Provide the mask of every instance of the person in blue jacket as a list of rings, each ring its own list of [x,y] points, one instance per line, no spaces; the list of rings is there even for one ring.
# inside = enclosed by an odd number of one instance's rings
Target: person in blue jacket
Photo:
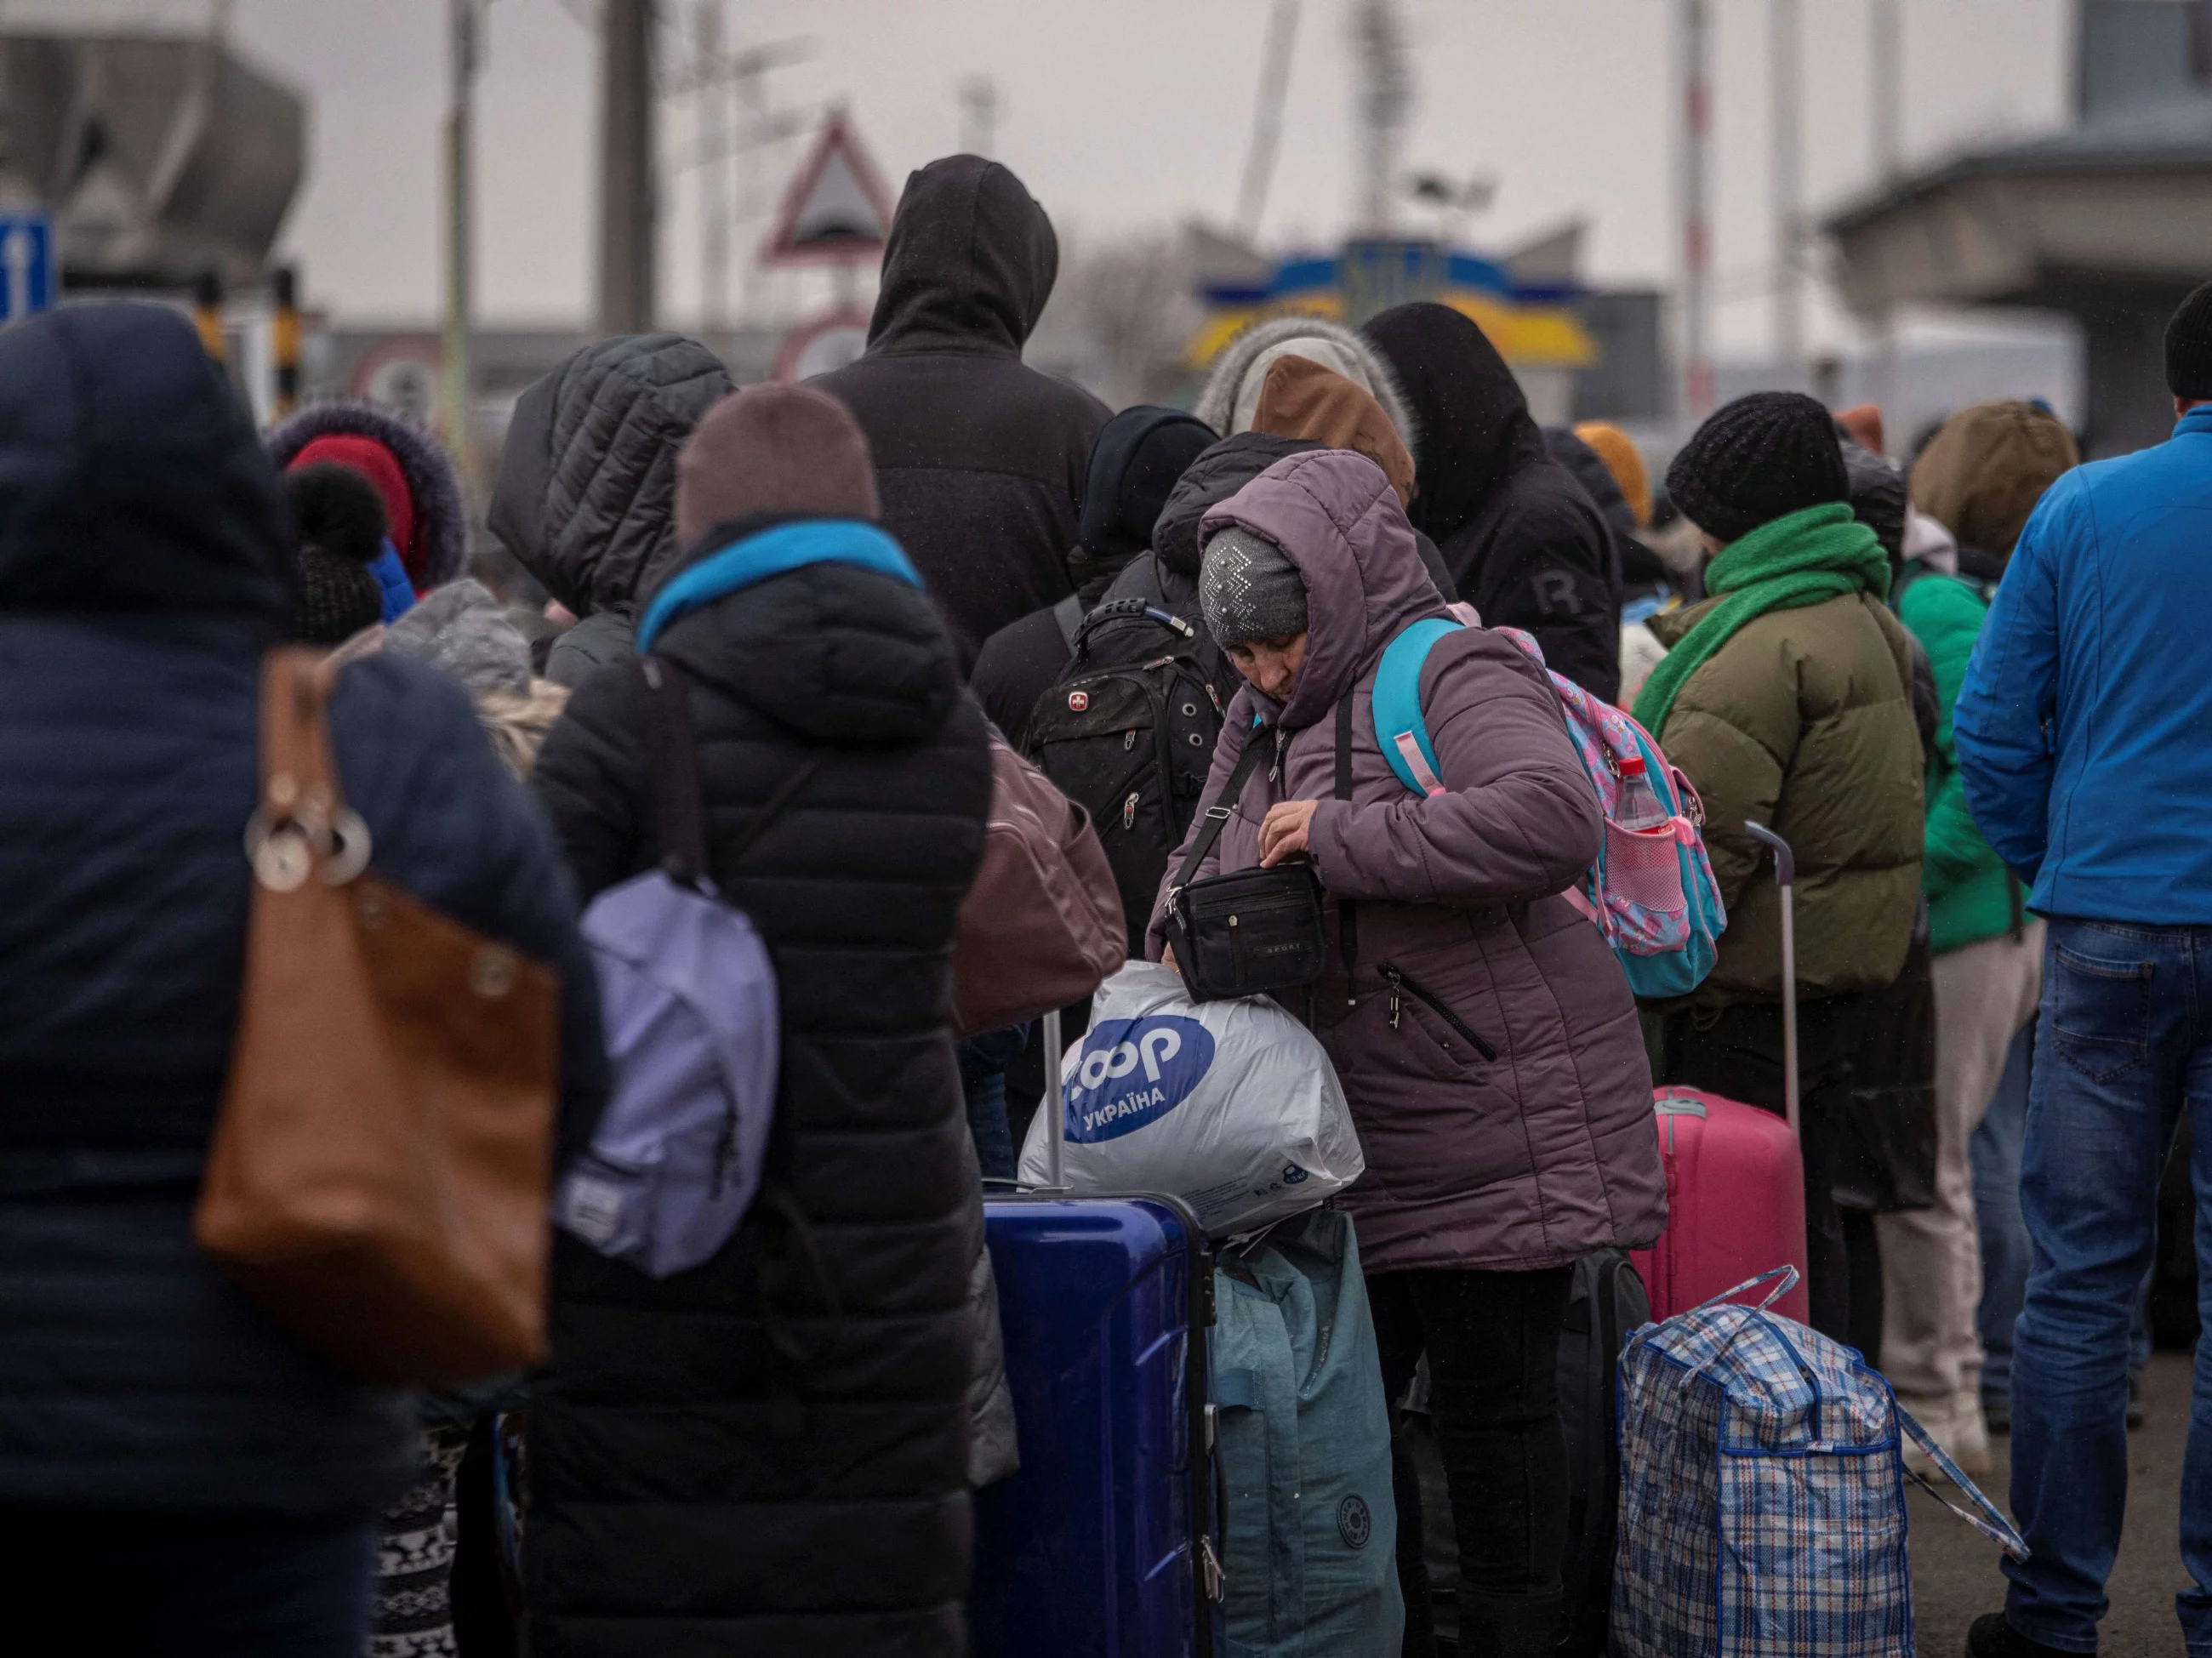
[[[294,546],[279,478],[224,376],[181,316],[155,306],[106,302],[68,307],[0,331],[0,1566],[8,1650],[361,1658],[379,1510],[414,1481],[416,1434],[412,1398],[342,1372],[246,1298],[193,1244],[191,1218],[239,1021],[252,879],[242,838],[258,798],[259,670],[264,652],[284,638],[295,584]],[[376,872],[450,917],[557,968],[562,980],[562,1133],[569,1146],[588,1138],[606,1075],[592,971],[574,920],[574,896],[546,822],[495,756],[462,689],[432,669],[390,652],[344,667],[329,709],[332,745],[348,802],[369,825]]]
[[[2166,444],[2071,471],[2052,486],[2026,525],[1975,650],[1953,717],[1958,760],[1974,823],[2030,891],[2028,908],[2050,920],[2020,1190],[2033,1260],[2013,1359],[2012,1508],[2033,1553],[2004,1567],[2011,1584],[2005,1611],[1976,1621],[1967,1647],[1975,1658],[2094,1652],[2125,1507],[2129,1330],[2133,1295],[2153,1260],[2159,1178],[2183,1109],[2194,1108],[2199,1258],[2212,1282],[2212,282],[2185,300],[2166,331],[2165,364],[2178,422]],[[2201,1347],[2180,1511],[2180,1549],[2194,1584],[2177,1599],[2188,1649],[2212,1654],[2212,1370]]]

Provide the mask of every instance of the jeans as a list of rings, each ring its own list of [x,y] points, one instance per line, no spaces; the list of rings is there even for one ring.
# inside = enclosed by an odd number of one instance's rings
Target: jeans
[[[2021,1202],[2033,1254],[2013,1356],[2012,1509],[2033,1552],[2027,1562],[2006,1561],[2008,1620],[2022,1635],[2064,1651],[2094,1652],[2121,1533],[2129,1471],[2125,1419],[2132,1316],[2155,1250],[2156,1191],[2182,1110],[2193,1113],[2199,1261],[2212,1254],[2212,930],[2051,920],[2021,1162]],[[2197,1347],[2193,1407],[2181,1482],[2180,1550],[2193,1584],[2176,1601],[2188,1652],[2212,1658],[2212,1325]]]
[[[1424,1269],[1374,1274],[1366,1278],[1387,1398],[1401,1399],[1425,1350],[1429,1359],[1431,1407],[1460,1551],[1459,1651],[1504,1658],[1550,1658],[1557,1641],[1569,1509],[1569,1473],[1558,1396],[1559,1350],[1572,1267],[1524,1272]],[[1398,1468],[1399,1565],[1407,1616],[1405,1652],[1412,1658],[1428,1658],[1431,1622],[1419,1491],[1404,1461]]]
[[[1977,1319],[1984,1358],[1979,1387],[1984,1408],[2009,1412],[2015,1323],[2024,1302],[2030,1266],[2030,1246],[2020,1199],[2021,1163],[2028,1108],[2032,1051],[2038,1023],[2033,1019],[2013,1037],[2001,1079],[1972,1141],[1974,1203],[1981,1256],[1983,1287]],[[2153,1346],[2148,1303],[2151,1278],[2148,1273],[2137,1297],[2130,1334],[2130,1376],[2138,1376],[2147,1365]]]
[[[1017,1174],[1018,1153],[1012,1139],[1007,1106],[1006,1065],[1028,1045],[1027,1027],[1014,1027],[962,1040],[957,1045],[969,1124],[981,1175],[986,1179],[1012,1180]]]
[[[173,1514],[0,1507],[0,1577],[14,1586],[5,1619],[9,1650],[33,1653],[129,1653],[135,1658],[362,1658],[369,1616],[378,1528],[372,1521],[321,1525],[181,1511]]]

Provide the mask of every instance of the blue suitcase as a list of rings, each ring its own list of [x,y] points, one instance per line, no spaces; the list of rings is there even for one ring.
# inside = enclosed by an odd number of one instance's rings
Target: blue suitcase
[[[1224,1649],[1207,1332],[1212,1322],[1213,1270],[1208,1238],[1188,1208],[1172,1196],[1072,1197],[1060,1190],[1056,1154],[1044,1190],[987,1194],[985,1214],[1019,1442],[1020,1472],[978,1494],[970,1627],[980,1658],[1213,1658]],[[1057,1057],[1058,1017],[1048,1016],[1046,1052]]]

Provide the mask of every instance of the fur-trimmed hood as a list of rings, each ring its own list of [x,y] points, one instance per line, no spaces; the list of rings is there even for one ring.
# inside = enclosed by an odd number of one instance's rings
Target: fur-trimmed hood
[[[1198,418],[1225,437],[1250,429],[1268,369],[1283,355],[1304,356],[1363,386],[1380,404],[1408,450],[1419,454],[1419,422],[1391,366],[1375,345],[1357,331],[1321,317],[1294,313],[1261,322],[1234,338],[1217,360],[1194,412]]]
[[[458,578],[465,566],[468,550],[467,519],[460,478],[453,463],[436,440],[422,429],[368,402],[350,399],[313,403],[270,428],[264,442],[277,471],[283,471],[312,440],[326,435],[353,435],[373,440],[392,452],[405,480],[416,519],[410,546],[398,549],[415,588],[424,592]]]

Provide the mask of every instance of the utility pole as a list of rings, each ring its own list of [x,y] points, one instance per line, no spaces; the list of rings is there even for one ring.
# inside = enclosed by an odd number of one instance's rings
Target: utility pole
[[[1714,408],[1715,386],[1711,352],[1711,119],[1709,0],[1677,0],[1678,45],[1681,126],[1679,137],[1677,185],[1680,219],[1682,264],[1680,333],[1683,365],[1683,409],[1689,419],[1700,420]]]
[[[1793,387],[1804,380],[1802,173],[1801,44],[1799,0],[1770,0],[1771,151],[1774,248],[1773,349],[1782,376]]]
[[[472,319],[472,107],[474,84],[482,60],[482,32],[488,0],[450,0],[450,99],[445,132],[445,287],[439,412],[444,440],[465,483],[472,489],[477,483],[470,417],[473,386],[471,360]]]
[[[962,82],[957,93],[961,110],[960,152],[989,158],[994,152],[999,112],[999,96],[995,82],[987,76],[974,76]]]
[[[649,332],[655,312],[657,214],[654,196],[654,90],[652,80],[652,0],[603,0],[600,19],[601,41],[600,128],[597,330],[602,336]]]
[[[697,0],[695,30],[697,76],[695,91],[700,163],[702,316],[703,331],[713,335],[726,329],[731,198],[728,173],[727,101],[732,94],[722,75],[721,0]]]
[[[1902,84],[1904,70],[1903,17],[1899,0],[1870,0],[1869,76],[1871,94],[1871,158],[1876,177],[1884,189],[1893,185],[1902,173]],[[1886,410],[1886,429],[1897,432],[1898,359],[1896,318],[1887,308],[1876,319],[1872,398]]]

